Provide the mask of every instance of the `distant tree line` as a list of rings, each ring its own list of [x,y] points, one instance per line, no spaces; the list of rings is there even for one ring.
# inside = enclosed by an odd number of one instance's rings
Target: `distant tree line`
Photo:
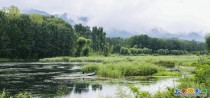
[[[85,26],[81,24],[77,24],[73,26],[67,23],[63,20],[52,16],[45,16],[37,14],[30,14],[28,15],[24,14],[20,14],[20,10],[14,6],[7,8],[3,8],[0,12],[0,58],[12,58],[33,59],[37,59],[46,57],[63,56],[87,56],[91,53],[102,54],[107,56],[111,53],[119,53],[123,55],[127,55],[131,54],[135,55],[142,54],[159,54],[164,55],[173,54],[178,55],[195,52],[196,51],[205,51],[205,43],[199,42],[192,40],[192,41],[172,39],[168,39],[152,38],[146,35],[138,35],[125,39],[118,37],[108,38],[102,27],[93,27]]]
[[[113,48],[113,53],[128,54],[135,54],[133,55],[140,54],[155,54],[166,55],[170,54],[175,55],[180,55],[184,54],[195,53],[196,51],[200,51],[202,54],[206,53],[205,48],[206,46],[204,42],[198,42],[194,40],[191,41],[187,40],[173,39],[169,39],[153,38],[146,35],[135,35],[135,36],[125,39],[117,37],[111,38],[107,38],[107,40]]]

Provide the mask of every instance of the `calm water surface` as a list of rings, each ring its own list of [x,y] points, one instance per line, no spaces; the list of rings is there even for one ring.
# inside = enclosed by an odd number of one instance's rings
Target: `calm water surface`
[[[176,78],[166,78],[160,79],[154,78],[150,78],[142,80],[130,77],[125,79],[118,80],[114,79],[99,79],[94,77],[82,75],[80,69],[84,64],[78,63],[67,63],[63,62],[53,63],[31,62],[13,62],[11,63],[0,63],[0,91],[6,90],[8,92],[12,94],[16,94],[20,92],[28,92],[37,97],[45,98],[49,98],[53,97],[60,96],[64,98],[97,98],[100,96],[115,96],[119,91],[119,89],[128,90],[127,86],[131,84],[135,85],[143,90],[148,91],[153,94],[159,90],[164,90],[168,87],[172,87],[177,85]]]

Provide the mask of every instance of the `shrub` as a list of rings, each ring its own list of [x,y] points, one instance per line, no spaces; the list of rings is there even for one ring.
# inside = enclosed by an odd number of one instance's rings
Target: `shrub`
[[[161,49],[157,50],[157,53],[161,55],[165,55],[169,54],[169,50],[167,49]]]
[[[99,65],[86,65],[81,69],[86,72],[91,72],[96,71],[97,74],[101,76],[106,77],[118,78],[122,76],[141,76],[152,75],[158,72],[163,71],[164,71],[164,68],[158,66],[150,63],[140,62],[142,63],[131,61],[133,62],[112,62],[106,63]]]
[[[121,47],[120,52],[120,54],[129,55],[131,54],[131,52],[128,48],[124,47]]]
[[[82,51],[83,56],[89,56],[90,50],[91,49],[87,46],[83,48]]]
[[[165,67],[175,67],[175,62],[171,61],[157,61],[159,62],[155,62],[155,64]]]
[[[118,78],[120,78],[122,76],[121,71],[117,70],[115,70],[107,68],[100,68],[97,73],[101,76],[104,77]]]
[[[92,64],[90,65],[85,65],[81,70],[85,72],[85,73],[96,72],[99,70],[99,66],[101,65]]]
[[[154,76],[180,76],[182,74],[178,72],[173,72],[163,71],[161,72],[155,73]]]

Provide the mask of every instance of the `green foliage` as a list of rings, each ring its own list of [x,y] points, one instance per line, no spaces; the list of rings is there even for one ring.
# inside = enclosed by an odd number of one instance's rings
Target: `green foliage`
[[[100,65],[95,64],[91,64],[89,65],[85,65],[84,68],[83,66],[81,70],[85,72],[85,73],[98,72]]]
[[[120,53],[121,47],[121,45],[122,47],[125,42],[126,41],[122,38],[118,37],[111,37],[113,38],[108,38],[106,39],[108,43],[112,46],[113,46],[113,50],[112,53]]]
[[[152,75],[158,72],[162,71],[166,70],[165,69],[156,65],[154,65],[150,63],[141,62],[141,63],[136,62],[132,61],[134,62],[113,62],[102,64],[98,64],[98,66],[96,65],[86,65],[81,69],[86,72],[91,72],[96,71],[97,74],[103,77],[107,77],[118,78],[124,76],[141,76]]]
[[[40,24],[44,22],[43,16],[39,14],[30,14],[29,17],[33,23],[35,23]]]
[[[129,86],[129,87],[132,92],[134,93],[135,97],[136,98],[141,98],[142,97],[147,98],[151,98],[151,94],[150,96],[149,92],[145,91],[140,91],[140,89],[132,85]]]
[[[6,91],[2,91],[4,92],[0,93],[0,98],[34,98],[28,93],[20,93],[12,96],[8,93]]]
[[[204,51],[205,49],[205,44],[200,42],[197,42],[193,40],[193,41],[182,40],[172,39],[166,39],[152,38],[146,35],[138,35],[134,36],[130,38],[128,38],[127,43],[130,46],[128,47],[132,47],[136,45],[137,45],[137,48],[148,48],[154,50],[164,49],[173,50],[183,50],[183,51],[185,50],[190,52],[197,51]],[[166,53],[168,53],[167,51]]]
[[[83,37],[79,37],[77,40],[78,46],[80,47],[84,47],[87,43],[87,39]]]
[[[90,52],[90,47],[87,46],[83,48],[82,51],[83,56],[89,56]]]
[[[104,47],[104,56],[107,56],[105,57],[109,56],[110,51],[110,47],[108,43],[106,43]]]
[[[206,34],[205,40],[207,49],[208,49],[209,52],[210,48],[210,34],[208,34],[207,36]]]
[[[120,50],[120,54],[129,55],[131,54],[131,52],[128,48],[124,47],[121,47]]]
[[[169,54],[169,50],[167,49],[159,49],[158,48],[157,53],[161,55],[165,55]]]
[[[71,26],[71,25],[60,19],[51,17],[45,17],[41,15],[20,15],[19,13],[19,9],[16,7],[11,6],[13,7],[7,8],[6,13],[11,13],[9,14],[1,14],[5,12],[0,11],[0,18],[1,16],[0,23],[0,56],[4,58],[11,58],[32,59],[36,59],[45,57],[60,56],[65,56],[63,55],[69,56],[74,54],[75,45],[76,37]],[[12,15],[12,19],[11,20],[10,14]]]
[[[20,18],[20,10],[15,6],[11,6],[8,8],[4,8],[2,11],[7,14],[4,15],[7,15],[8,19],[15,20]]]
[[[210,57],[210,56],[205,56],[207,57],[201,57],[196,64],[196,68],[195,72],[196,76],[195,74],[196,80],[196,81],[200,83],[204,83],[206,86],[210,86],[209,81],[210,83],[210,59],[209,61]]]
[[[79,37],[77,40],[77,45],[78,43],[77,49],[76,56],[81,56],[81,54],[84,56],[88,56],[90,52],[89,43],[90,42],[89,39],[87,39],[83,37]]]
[[[181,76],[181,73],[179,72],[172,72],[164,71],[160,71],[162,72],[155,73],[154,76]]]
[[[182,55],[187,53],[187,51],[179,50],[170,50],[170,54],[177,55]]]
[[[92,27],[91,38],[91,39],[93,43],[91,45],[94,52],[96,52],[103,53],[104,49],[104,46],[106,42],[106,33],[104,32],[102,27],[97,28],[99,27]]]
[[[97,72],[100,76],[105,77],[118,78],[120,78],[122,75],[121,71],[117,70],[118,69],[113,69],[109,67],[108,68],[102,67],[100,67],[100,68]]]
[[[174,88],[168,88],[168,90],[166,91],[159,91],[156,93],[151,97],[149,98],[180,98],[175,96],[174,95]]]
[[[165,67],[175,67],[175,62],[171,61],[165,61],[161,60],[157,62],[155,62],[155,64]]]
[[[28,15],[20,14],[20,10],[16,6],[12,6],[8,8],[3,8],[0,12],[0,56],[3,58],[10,58],[33,59],[37,59],[46,57],[65,56],[83,56],[81,55],[87,56],[89,50],[93,53],[98,54],[102,54],[108,57],[110,53],[119,53],[124,55],[155,54],[166,55],[170,54],[177,55],[187,54],[188,52],[201,51],[201,55],[205,53],[205,44],[200,42],[183,40],[171,39],[166,39],[152,38],[146,35],[138,35],[125,39],[117,37],[113,38],[106,38],[106,34],[102,27],[98,27],[94,26],[91,30],[90,27],[79,24],[74,25],[74,28],[69,24],[63,20],[52,16],[48,16],[48,17],[37,14],[32,14]],[[207,35],[206,42],[209,43]],[[90,49],[84,48],[86,46]],[[85,52],[82,51],[85,50]]]

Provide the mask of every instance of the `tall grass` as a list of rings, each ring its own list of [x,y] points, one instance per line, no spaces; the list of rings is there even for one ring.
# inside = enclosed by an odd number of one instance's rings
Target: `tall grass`
[[[161,72],[155,73],[154,76],[181,76],[181,73],[179,72],[173,72],[163,71]]]
[[[93,72],[93,71],[97,73],[100,76],[105,77],[109,77],[118,78],[124,76],[143,76],[152,75],[158,72],[165,70],[165,69],[156,65],[150,63],[142,62],[138,62],[134,61],[136,62],[120,62],[116,63],[112,62],[103,64],[95,64],[85,65],[82,69],[83,71],[88,72]]]
[[[157,62],[154,63],[164,67],[175,67],[175,62],[171,61],[165,61],[161,60]]]
[[[99,70],[100,65],[94,64],[88,64],[90,65],[85,65],[84,68],[83,66],[81,70],[85,72],[85,73],[96,72]]]
[[[11,95],[5,91],[4,91],[0,93],[0,98],[34,98],[28,93],[20,93],[15,95]]]
[[[190,55],[174,56],[169,55],[165,56],[154,56],[150,55],[138,56],[124,56],[116,55],[112,55],[108,57],[101,56],[97,56],[81,57],[70,57],[66,56],[60,57],[44,58],[39,60],[39,61],[44,62],[99,62],[103,63],[116,62],[129,62],[136,61],[141,62],[156,63],[164,63],[168,64],[168,61],[171,65],[172,66],[176,65],[185,66],[191,66],[196,60],[197,62],[198,57],[194,55]]]

